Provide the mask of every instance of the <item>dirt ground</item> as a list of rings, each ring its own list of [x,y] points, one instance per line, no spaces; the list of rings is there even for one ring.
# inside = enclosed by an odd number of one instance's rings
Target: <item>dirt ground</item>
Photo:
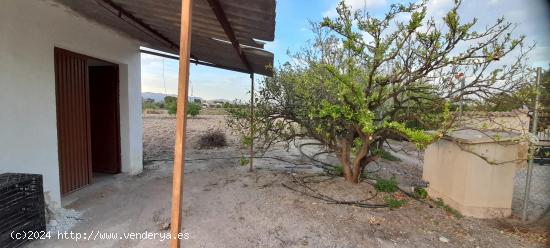
[[[549,226],[535,224],[527,226],[513,218],[498,220],[481,220],[465,217],[457,218],[431,203],[427,204],[408,198],[405,206],[398,209],[370,209],[338,204],[327,204],[317,199],[302,195],[288,188],[300,189],[300,185],[294,180],[307,180],[309,187],[335,199],[353,201],[371,198],[370,203],[382,203],[384,194],[376,194],[372,186],[364,182],[357,186],[350,186],[340,178],[316,176],[319,170],[315,167],[294,148],[289,151],[277,150],[270,152],[267,156],[283,158],[294,163],[287,163],[272,159],[259,159],[255,161],[258,169],[255,173],[248,172],[247,167],[239,166],[239,152],[236,138],[231,136],[223,124],[223,116],[202,116],[188,121],[187,162],[185,170],[183,232],[189,233],[189,239],[183,241],[184,247],[496,247],[549,247]],[[73,194],[67,207],[83,212],[80,220],[71,231],[80,233],[103,232],[148,232],[165,233],[169,231],[171,180],[172,157],[175,122],[173,118],[144,117],[144,151],[145,171],[137,176],[120,175],[99,177],[92,185]],[[382,162],[369,168],[382,176],[396,175],[404,186],[420,182],[421,165],[404,155],[399,155],[401,162]],[[118,238],[113,240],[78,240],[78,247],[166,247],[168,241]],[[197,149],[196,142],[200,135],[212,129],[222,129],[229,137],[229,146],[215,149]],[[61,240],[55,239],[32,242],[28,247],[75,247],[75,240]],[[316,147],[308,147],[307,151],[315,152]],[[328,161],[334,158],[319,156]]]

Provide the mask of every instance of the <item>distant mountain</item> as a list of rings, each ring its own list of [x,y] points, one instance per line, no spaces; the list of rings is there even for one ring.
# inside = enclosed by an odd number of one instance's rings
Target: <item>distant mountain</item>
[[[175,94],[169,94],[167,95],[162,93],[148,92],[142,92],[142,98],[145,99],[149,98],[154,100],[156,102],[160,102],[164,101],[165,96],[170,96],[177,97],[177,95]],[[190,95],[188,101],[192,102],[196,99],[203,100],[201,97],[191,96]]]
[[[218,103],[229,103],[232,101],[225,99],[210,99],[212,100],[207,100],[207,102]]]
[[[155,102],[159,102],[164,101],[164,97],[167,96],[166,94],[161,93],[147,92],[142,92],[142,98],[145,99],[149,98],[154,100]],[[167,94],[169,95],[168,96],[172,96],[176,97],[178,95],[172,94]]]
[[[189,102],[195,102],[196,98],[197,99],[201,102],[204,100],[200,97],[193,96],[189,96],[188,99]]]

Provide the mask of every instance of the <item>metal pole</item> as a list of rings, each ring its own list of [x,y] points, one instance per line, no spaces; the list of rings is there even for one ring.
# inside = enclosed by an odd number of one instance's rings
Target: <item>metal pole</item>
[[[179,69],[178,90],[176,124],[176,131],[174,153],[173,186],[172,191],[171,226],[171,235],[170,248],[179,248],[181,242],[180,235],[182,224],[183,188],[183,178],[185,162],[185,148],[187,112],[188,91],[189,77],[189,63],[191,44],[192,0],[181,0],[181,7],[180,52]]]
[[[463,75],[460,80],[461,86],[460,107],[460,114],[461,118],[463,114],[464,102],[464,92],[465,82],[465,78]]]
[[[464,103],[463,98],[465,83],[465,78],[464,73],[460,72],[461,73],[456,73],[456,68],[454,68],[453,67],[452,72],[454,74],[456,81],[457,79],[460,83],[459,107],[459,111],[460,117],[462,117],[463,111],[463,107]]]
[[[254,142],[254,119],[255,115],[254,108],[254,73],[250,73],[251,83],[251,90],[250,109],[251,113],[250,126],[250,159],[249,157],[250,166],[249,171],[254,171],[253,161],[254,155],[254,150],[253,146]]]
[[[522,210],[522,220],[527,222],[527,212],[529,199],[532,177],[533,165],[534,167],[533,155],[529,159],[526,175],[525,193],[524,196]],[[538,121],[538,115],[540,95],[540,91],[539,86],[540,88],[541,71],[541,67],[538,67],[537,70],[536,83],[535,87],[536,93],[535,105],[533,113],[533,119],[532,134],[536,136],[537,135]]]

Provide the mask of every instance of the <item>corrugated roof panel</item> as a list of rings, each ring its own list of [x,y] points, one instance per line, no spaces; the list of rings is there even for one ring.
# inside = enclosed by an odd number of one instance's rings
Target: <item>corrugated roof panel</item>
[[[87,0],[55,0],[91,19],[120,31],[142,42],[144,46],[165,52],[174,53],[178,52],[180,25],[180,0]],[[263,47],[263,43],[254,40],[274,41],[275,24],[275,0],[218,0],[223,9],[239,43],[244,46],[243,51],[254,72],[263,75],[272,75],[271,71],[267,69],[273,62],[273,54],[264,50],[257,50]],[[247,70],[231,43],[225,42],[228,38],[207,0],[193,0],[193,28],[191,54],[198,60],[222,66]],[[137,19],[127,18],[119,14],[117,8],[113,8],[113,5],[123,10]],[[144,24],[153,30],[144,29],[140,24]]]

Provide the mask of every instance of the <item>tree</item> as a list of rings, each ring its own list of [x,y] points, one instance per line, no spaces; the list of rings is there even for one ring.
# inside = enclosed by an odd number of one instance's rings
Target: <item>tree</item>
[[[277,142],[290,142],[299,137],[305,136],[315,138],[338,155],[346,181],[357,184],[365,166],[379,157],[382,142],[388,138],[401,137],[415,143],[420,149],[445,134],[451,127],[456,116],[451,112],[458,107],[458,101],[478,102],[499,93],[512,91],[520,86],[522,73],[526,67],[521,63],[532,46],[524,50],[524,36],[512,37],[513,25],[501,19],[480,31],[473,29],[477,21],[461,22],[458,12],[460,1],[456,1],[454,6],[443,19],[441,25],[433,18],[426,18],[427,3],[403,5],[395,3],[381,19],[362,11],[354,11],[342,1],[337,8],[338,17],[312,24],[316,38],[300,52],[293,54],[293,63],[287,63],[275,69],[274,77],[265,79],[256,100],[254,126],[250,124],[250,111],[241,107],[229,108],[229,125],[242,133],[244,142],[254,139],[257,146],[265,150]],[[517,53],[517,60],[504,65],[500,61],[512,52]],[[255,130],[255,137],[246,136],[250,127]],[[466,75],[462,84],[456,77],[459,73]],[[427,133],[423,129],[433,129],[437,132]]]
[[[200,112],[201,108],[201,104],[196,102],[189,102],[187,108],[187,114],[193,117],[197,116]]]
[[[155,103],[154,99],[149,98],[143,99],[142,97],[142,110],[149,109],[158,109],[159,107],[157,103]]]
[[[525,79],[527,83],[510,92],[503,92],[494,95],[485,100],[482,104],[476,106],[476,110],[499,111],[510,111],[512,110],[526,107],[530,109],[534,109],[536,95],[535,80],[535,71],[533,71],[529,75],[534,75]],[[540,84],[540,106],[550,106],[550,68],[547,70],[542,72]],[[541,111],[548,111],[548,109],[544,109]]]
[[[164,99],[164,105],[167,110],[169,114],[176,114],[177,112],[177,97],[170,96],[166,96]]]
[[[175,97],[170,96],[166,96],[164,102],[165,100],[165,107],[168,111],[169,114],[176,114],[177,112],[177,98]],[[201,104],[194,102],[188,102],[187,107],[187,115],[189,115],[193,117],[197,116],[200,112],[201,108]]]

